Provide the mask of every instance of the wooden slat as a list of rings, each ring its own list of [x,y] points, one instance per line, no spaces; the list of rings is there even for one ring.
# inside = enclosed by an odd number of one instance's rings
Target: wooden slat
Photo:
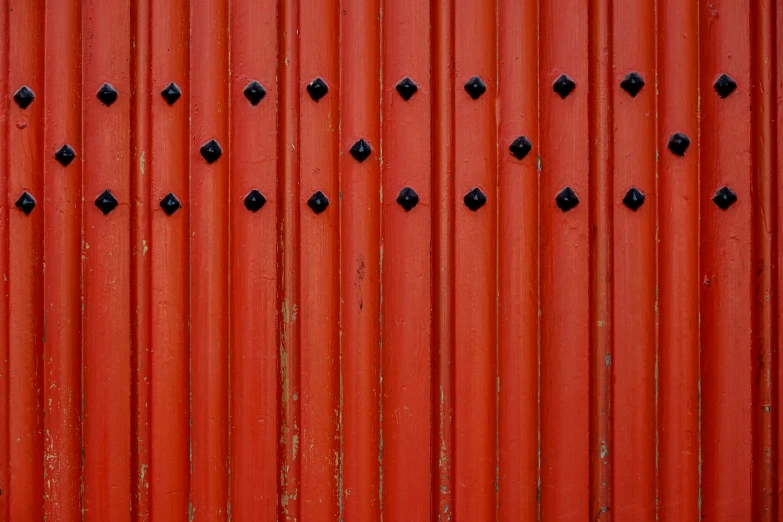
[[[296,260],[299,274],[299,301],[290,303],[291,321],[300,322],[300,394],[293,399],[300,401],[300,432],[298,440],[301,480],[299,492],[300,515],[303,520],[336,520],[339,516],[339,411],[340,407],[339,354],[340,272],[339,261],[340,237],[339,218],[341,205],[338,180],[340,154],[348,154],[348,150],[342,150],[339,140],[340,121],[339,18],[340,11],[337,0],[327,0],[303,5],[299,13],[300,59],[300,78],[296,87],[299,98],[299,158],[299,256]],[[317,102],[309,95],[305,87],[316,78],[321,78],[329,92]],[[307,202],[319,192],[328,200],[329,205],[318,214]]]
[[[429,116],[431,108],[429,49],[429,5],[422,0],[407,0],[384,4],[383,51],[383,169],[382,173],[383,271],[382,415],[383,451],[383,520],[414,520],[429,519],[432,499],[431,484],[435,460],[431,449],[433,413],[431,386],[431,289],[430,258],[432,207]],[[397,84],[407,78],[416,84],[417,91],[406,101],[397,90]],[[418,203],[407,211],[397,201],[403,189],[410,189],[409,198],[418,198]]]
[[[380,421],[381,387],[380,358],[381,265],[380,261],[381,225],[381,139],[380,0],[344,0],[341,5],[345,15],[340,17],[340,148],[343,152],[340,158],[340,246],[341,324],[341,407],[342,430],[341,445],[343,506],[341,515],[347,520],[354,519],[375,522],[380,520]],[[348,152],[359,140],[364,140],[372,150],[368,157],[360,162]]]
[[[278,182],[276,174],[278,146],[276,120],[277,116],[276,53],[277,34],[275,1],[233,1],[231,12],[231,88],[231,185],[229,193],[231,210],[231,328],[230,479],[231,513],[234,520],[275,520],[278,479],[277,464],[277,345],[275,311],[277,307],[277,252]],[[259,82],[266,94],[255,106],[243,91],[254,81]],[[267,201],[260,209],[250,210],[244,202],[254,189]]]
[[[753,246],[752,272],[754,293],[753,304],[752,375],[758,376],[752,386],[752,437],[753,441],[752,518],[764,522],[778,520],[777,475],[775,452],[778,448],[775,439],[775,409],[779,403],[776,391],[775,352],[778,341],[778,302],[779,282],[775,270],[779,207],[775,191],[777,187],[777,152],[778,133],[775,127],[777,92],[775,24],[776,3],[762,0],[750,3],[750,23],[749,34],[753,35],[750,52],[751,148],[751,190],[757,202],[752,207]]]
[[[82,516],[81,493],[82,458],[81,415],[81,371],[82,367],[81,338],[81,275],[82,162],[76,160],[66,168],[55,160],[54,152],[66,142],[76,150],[81,151],[81,71],[70,65],[81,61],[81,3],[69,0],[50,2],[46,14],[46,44],[49,51],[46,58],[45,92],[59,94],[48,102],[43,153],[44,189],[42,207],[44,218],[44,313],[46,317],[46,330],[43,351],[44,370],[45,486],[44,507],[46,520],[65,522],[79,522]]]
[[[495,41],[496,15],[494,3],[456,0],[454,4],[454,100],[454,191],[450,196],[454,211],[454,374],[455,401],[454,406],[454,513],[459,519],[490,520],[495,514],[496,450],[496,414],[495,410],[497,379],[496,358],[496,293],[495,289],[497,205],[496,124],[495,118],[497,86]],[[469,209],[464,199],[474,190],[480,190],[487,202],[476,210]],[[464,87],[474,78],[480,78],[487,91],[475,100]]]
[[[148,101],[150,105],[149,147],[144,159],[144,174],[148,187],[145,203],[149,209],[149,234],[142,247],[142,254],[150,259],[149,307],[149,409],[149,498],[151,518],[178,521],[188,520],[190,451],[188,442],[191,418],[199,416],[199,429],[203,410],[190,409],[189,379],[190,365],[188,319],[193,310],[189,310],[189,223],[193,214],[188,173],[189,162],[203,166],[203,159],[193,160],[188,151],[191,146],[188,98],[192,90],[189,80],[189,27],[175,14],[187,10],[187,2],[152,1],[150,36],[152,44]],[[182,98],[170,105],[160,93],[173,82],[183,92]],[[168,216],[160,203],[171,194],[182,207]],[[202,232],[193,239],[199,245],[210,240]],[[201,216],[193,218],[195,228],[202,225]],[[200,393],[202,380],[193,380]],[[202,323],[194,329],[200,332],[206,325]],[[218,142],[226,144],[227,138],[220,137]],[[221,284],[216,272],[215,285]],[[199,312],[207,308],[197,304]],[[212,128],[210,123],[197,126]],[[219,372],[219,363],[213,366]],[[203,398],[198,392],[194,397]]]
[[[656,225],[658,211],[656,145],[655,3],[648,0],[637,2],[615,2],[613,14],[613,44],[614,70],[611,80],[615,129],[612,201],[613,221],[613,321],[614,348],[610,359],[612,382],[612,515],[619,520],[655,521],[657,488],[656,475],[656,346],[657,258]],[[645,84],[634,96],[621,85],[635,72]],[[623,201],[634,188],[645,197],[640,207],[627,206]]]
[[[9,259],[10,255],[9,232],[9,223],[10,199],[8,192],[10,162],[7,155],[0,159],[0,271],[3,277],[0,283],[0,491],[5,491],[5,495],[0,495],[0,517],[8,519],[10,512],[10,451],[9,433],[11,412],[9,399],[10,395],[10,371],[9,358],[10,354],[9,305]],[[0,27],[2,34],[0,38],[0,118],[0,145],[5,149],[9,146],[8,135],[10,125],[11,91],[8,80],[9,60],[9,23],[8,0],[3,0],[0,4]]]
[[[702,447],[701,514],[704,519],[719,520],[752,519],[752,396],[754,376],[751,347],[752,343],[753,278],[752,265],[751,190],[750,119],[750,50],[748,5],[718,0],[708,9],[700,11],[700,194],[700,269],[702,277],[700,310],[701,338],[701,413]],[[723,186],[736,193],[737,201],[724,211],[711,200]],[[727,73],[737,84],[736,90],[724,98],[714,89],[715,81]]]
[[[9,519],[13,520],[28,517],[39,519],[43,517],[44,480],[42,475],[44,450],[43,423],[43,376],[42,357],[44,328],[42,309],[43,288],[42,273],[44,212],[43,173],[39,167],[43,156],[44,118],[45,113],[43,35],[44,11],[42,5],[26,5],[25,1],[11,0],[8,4],[8,93],[9,100],[22,86],[27,86],[37,97],[25,110],[11,100],[8,111],[8,132],[6,145],[8,197],[8,333],[8,405],[9,409],[8,440],[9,489],[14,491],[9,502]],[[29,193],[36,202],[36,207],[28,216],[14,204],[24,192]]]
[[[191,411],[191,508],[199,519],[207,521],[224,521],[228,519],[228,313],[229,219],[228,196],[230,153],[228,115],[228,38],[225,29],[228,19],[228,5],[220,0],[211,0],[200,4],[191,3],[190,92],[185,91],[183,102],[190,98],[191,123],[190,162],[190,282],[191,350],[190,373]]]
[[[658,0],[658,106],[659,122],[657,135],[659,167],[659,324],[659,516],[661,520],[691,522],[699,520],[699,333],[698,310],[700,284],[698,230],[699,145],[698,136],[698,77],[696,73],[698,61],[698,13],[696,1],[679,2],[668,0]],[[673,154],[667,145],[674,133],[683,133],[691,142],[684,156]]]
[[[590,254],[588,221],[590,214],[588,96],[589,92],[587,2],[580,0],[561,0],[541,6],[540,77],[541,137],[541,193],[539,206],[541,219],[540,245],[541,267],[541,379],[540,383],[541,411],[541,506],[541,519],[582,520],[590,519],[589,447],[590,377],[589,347],[590,333],[589,258]],[[577,206],[565,211],[556,206],[556,197],[569,186],[579,200]],[[563,98],[553,90],[553,86],[563,74],[576,83],[573,91]],[[559,37],[565,27],[569,38]]]
[[[455,207],[451,199],[454,193],[454,68],[454,0],[444,0],[432,3],[431,13],[432,21],[431,69],[432,101],[431,141],[432,145],[432,293],[433,318],[432,337],[432,437],[432,519],[441,522],[451,520],[454,509],[454,374],[453,366],[454,356],[454,221]]]
[[[539,230],[538,209],[539,183],[538,164],[540,145],[538,103],[538,71],[537,2],[500,2],[498,13],[498,92],[500,107],[497,154],[499,170],[498,179],[498,375],[499,383],[498,454],[499,466],[498,519],[502,522],[536,519],[538,510],[538,439],[539,287],[538,283],[539,259],[538,252]],[[529,318],[520,322],[519,317]]]
[[[150,516],[150,461],[151,365],[150,361],[151,345],[151,318],[148,312],[150,308],[151,256],[147,256],[151,240],[151,223],[150,216],[153,205],[150,199],[151,180],[150,171],[151,72],[151,25],[148,21],[151,14],[151,1],[134,1],[132,7],[131,17],[132,57],[131,130],[133,151],[130,160],[131,192],[131,308],[132,319],[131,332],[131,406],[132,410],[131,435],[131,520],[135,522],[147,522]]]
[[[131,394],[130,225],[131,192],[130,187],[130,102],[131,96],[130,1],[118,0],[107,3],[88,1],[83,5],[83,74],[82,78],[83,146],[75,161],[83,161],[82,200],[83,226],[82,264],[84,309],[83,314],[82,378],[83,386],[83,517],[85,521],[129,519],[131,454]],[[117,91],[117,100],[108,107],[96,95],[106,82]],[[116,201],[117,207],[105,214],[95,203],[108,190]]]

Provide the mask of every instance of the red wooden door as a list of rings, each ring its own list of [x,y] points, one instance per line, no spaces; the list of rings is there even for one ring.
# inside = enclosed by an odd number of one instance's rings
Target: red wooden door
[[[780,252],[783,61],[783,2],[774,0],[0,0],[0,481],[0,521],[259,521],[434,522],[783,520],[780,510]]]

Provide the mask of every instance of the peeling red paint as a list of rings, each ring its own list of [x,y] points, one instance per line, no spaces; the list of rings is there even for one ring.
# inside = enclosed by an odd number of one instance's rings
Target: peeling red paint
[[[781,158],[779,95],[783,6],[780,1],[614,0],[483,1],[467,0],[110,0],[0,0],[0,345],[0,521],[216,521],[241,520],[330,521],[709,520],[779,520],[779,322]],[[104,190],[118,201],[116,209],[94,205]],[[116,100],[95,97],[105,82],[118,91]],[[75,158],[54,156],[66,144]]]

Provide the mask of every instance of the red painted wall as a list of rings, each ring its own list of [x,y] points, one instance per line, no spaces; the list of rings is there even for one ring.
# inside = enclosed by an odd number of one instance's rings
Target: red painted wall
[[[782,199],[783,0],[61,0],[0,0],[0,463],[0,522],[153,521],[447,522],[781,520],[780,309]]]

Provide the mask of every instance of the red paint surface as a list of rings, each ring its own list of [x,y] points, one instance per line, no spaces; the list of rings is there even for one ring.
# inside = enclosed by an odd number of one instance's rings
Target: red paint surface
[[[589,165],[589,115],[587,2],[583,0],[561,0],[541,6],[540,19],[539,87],[540,165],[541,186],[539,207],[540,305],[541,331],[539,340],[540,354],[540,513],[543,520],[586,520],[590,513],[590,333],[590,208],[594,201],[590,196]],[[560,211],[555,204],[555,195],[569,185],[579,197],[579,204],[567,213]],[[575,90],[564,100],[552,90],[552,85],[564,73],[576,82]],[[562,26],[570,27],[570,38],[560,38],[559,33]]]
[[[186,8],[187,2],[151,2],[150,7],[152,20],[147,37],[152,50],[147,57],[147,83],[143,88],[151,95],[137,94],[137,114],[148,113],[146,141],[132,166],[137,178],[137,187],[146,191],[135,208],[146,220],[140,244],[133,245],[149,267],[146,285],[137,289],[138,295],[147,300],[152,313],[139,315],[148,328],[147,398],[149,455],[148,469],[138,466],[138,488],[149,495],[149,518],[183,521],[188,504],[190,447],[185,442],[191,434],[189,420],[190,340],[188,326],[190,289],[188,272],[180,268],[189,258],[188,224],[193,212],[192,203],[188,205],[190,124],[186,100],[191,90],[189,80],[188,27],[174,14]],[[172,81],[181,87],[185,96],[170,107],[159,93]],[[183,209],[168,217],[158,203],[171,192],[183,203]],[[144,355],[137,345],[137,354],[143,361]]]
[[[274,519],[279,477],[277,470],[278,411],[277,402],[278,347],[276,334],[277,280],[277,250],[269,247],[277,242],[279,194],[275,176],[278,150],[275,103],[279,92],[275,85],[277,32],[275,2],[233,2],[230,15],[232,32],[230,94],[232,102],[231,137],[232,149],[229,199],[231,206],[231,321],[230,480],[231,513],[234,520]],[[244,97],[243,90],[254,79],[268,91],[263,101],[255,107]],[[268,202],[256,213],[247,212],[243,201],[251,190],[259,190]]]
[[[81,334],[82,328],[80,303],[82,278],[81,242],[82,218],[82,163],[76,160],[67,168],[55,161],[44,161],[44,259],[50,259],[44,272],[44,308],[46,335],[43,355],[44,367],[45,471],[46,475],[44,505],[47,520],[74,522],[81,520],[82,428],[82,371]],[[47,15],[47,40],[53,42],[53,50],[46,60],[45,92],[62,92],[62,103],[52,104],[46,116],[44,146],[48,159],[53,159],[53,152],[64,143],[70,143],[75,150],[80,151],[82,115],[80,107],[82,80],[80,71],[68,65],[81,60],[81,8],[71,2],[51,3]]]
[[[98,521],[129,516],[131,488],[131,337],[130,162],[131,154],[130,95],[131,76],[130,45],[130,1],[119,1],[104,5],[94,1],[83,5],[82,46],[82,149],[75,149],[77,157],[71,165],[82,164],[82,173],[82,347],[83,517],[85,521]],[[104,106],[95,95],[104,83],[110,83],[120,94],[111,107]],[[110,190],[119,204],[110,214],[104,215],[94,202],[106,190]],[[45,155],[43,160],[52,161],[51,155]]]
[[[2,0],[0,4],[0,398],[0,521],[49,520],[219,521],[238,520],[334,521],[705,520],[780,520],[779,256],[780,146],[783,10],[780,1],[561,0],[547,2],[386,0],[271,1],[53,0],[43,3]],[[634,98],[619,87],[627,73],[639,72],[646,85]],[[563,213],[554,196],[568,185],[580,198],[576,208]],[[738,89],[723,100],[712,87],[723,72],[735,79]],[[198,148],[212,138],[222,145],[221,159],[207,165]],[[737,193],[737,203],[722,211],[711,199],[723,185]],[[692,140],[684,156],[672,155],[667,140],[678,131]],[[551,88],[562,73],[576,81],[576,89],[563,100]],[[395,200],[405,186],[417,191],[419,204],[407,213]],[[517,160],[507,148],[521,134],[533,143],[527,157]],[[621,201],[632,186],[645,194],[645,204],[633,213]],[[105,216],[93,202],[107,188],[120,204]],[[462,197],[478,186],[488,202],[473,213]],[[77,152],[72,165],[60,166],[53,153],[66,142]],[[109,108],[94,96],[105,81],[120,93]],[[18,107],[12,96],[24,84],[36,94],[28,109]],[[325,193],[330,206],[316,215],[306,203],[316,190]],[[255,79],[267,94],[255,107],[242,92]],[[473,101],[463,84],[480,75],[488,90]],[[267,203],[255,213],[244,208],[249,191],[260,190]],[[319,76],[330,91],[316,103],[305,88]],[[29,216],[14,206],[23,190],[33,195],[37,205]],[[419,90],[406,102],[394,87],[408,76]],[[183,95],[172,107],[159,94],[172,81]],[[348,151],[361,138],[373,149],[360,163]],[[159,202],[172,192],[183,206],[170,217]]]
[[[381,159],[379,154],[381,141],[380,71],[380,5],[378,1],[357,0],[343,2],[344,12],[340,19],[341,43],[340,101],[341,105],[340,150],[349,149],[358,139],[364,139],[371,147],[373,153],[361,164],[345,152],[340,159],[340,191],[342,195],[340,212],[341,254],[341,341],[342,437],[341,441],[343,504],[343,516],[348,520],[380,521],[380,409],[380,298],[381,272],[380,257],[381,231],[381,207],[376,204],[381,190]]]
[[[219,0],[211,0],[199,4],[190,3],[191,35],[201,35],[190,46],[190,84],[184,86],[183,95],[176,105],[184,106],[189,100],[191,114],[189,151],[190,171],[190,259],[189,270],[190,292],[190,440],[190,504],[195,520],[216,522],[228,520],[228,431],[229,287],[229,175],[232,148],[229,139],[228,112],[230,108],[228,66],[228,4]],[[214,139],[222,148],[222,155],[209,165],[201,155],[200,147]],[[183,219],[183,214],[178,213],[177,219]]]
[[[699,418],[699,291],[700,287],[698,229],[700,206],[711,207],[699,197],[698,118],[698,14],[696,2],[672,2],[666,0],[658,4],[659,39],[657,43],[659,84],[657,142],[659,203],[657,207],[658,215],[658,349],[659,379],[657,389],[658,408],[659,480],[659,512],[661,520],[694,522],[699,519],[699,463],[700,443]],[[691,145],[683,157],[671,154],[667,147],[669,137],[678,131],[691,137]]]
[[[432,92],[430,88],[428,4],[420,0],[406,0],[385,6],[383,32],[382,195],[382,355],[383,519],[428,519],[431,511],[433,465],[432,428],[434,408],[431,375],[431,228],[433,199],[431,186],[430,137],[429,132]],[[404,187],[412,188],[419,196],[419,205],[407,212],[395,201]],[[417,84],[418,90],[409,101],[404,101],[395,89],[396,84],[407,76]],[[408,16],[410,12],[428,13],[418,18]]]
[[[614,345],[611,356],[612,396],[612,418],[625,421],[612,423],[611,435],[612,486],[613,504],[612,515],[618,520],[652,520],[656,512],[656,301],[657,267],[649,253],[656,248],[656,209],[658,202],[656,175],[656,97],[654,91],[645,87],[634,99],[622,91],[613,92],[612,107],[614,125],[625,130],[622,137],[614,140],[613,165],[612,211],[615,217],[613,228],[613,325]],[[613,12],[613,36],[612,49],[615,65],[611,81],[617,85],[632,71],[639,72],[648,86],[655,81],[655,1],[620,3]],[[631,215],[621,201],[632,186],[645,194],[645,204]]]

